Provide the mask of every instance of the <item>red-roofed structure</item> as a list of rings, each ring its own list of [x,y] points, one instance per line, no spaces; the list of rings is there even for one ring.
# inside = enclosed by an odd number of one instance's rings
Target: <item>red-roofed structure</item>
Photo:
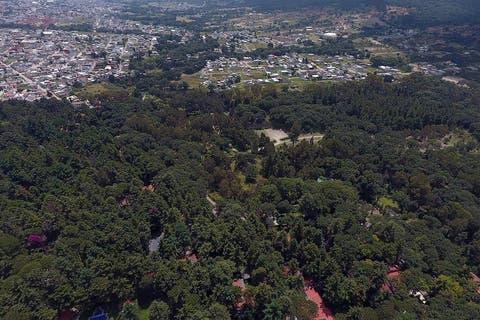
[[[237,287],[243,289],[241,290],[245,289],[245,283],[243,279],[235,279],[232,284],[233,284],[233,286]]]
[[[390,279],[397,279],[400,275],[400,270],[398,266],[389,266],[389,268],[387,274],[387,278]]]
[[[312,281],[308,280],[304,280],[304,292],[308,300],[309,300],[315,303],[317,307],[317,313],[315,317],[311,320],[335,320],[335,319],[332,313],[328,307],[324,304],[323,299],[322,299],[320,294],[313,288]]]
[[[394,283],[396,280],[397,282],[400,277],[400,269],[397,265],[392,265],[391,267],[390,265],[386,274],[386,280],[380,289],[382,291],[381,292],[393,294],[395,290]]]

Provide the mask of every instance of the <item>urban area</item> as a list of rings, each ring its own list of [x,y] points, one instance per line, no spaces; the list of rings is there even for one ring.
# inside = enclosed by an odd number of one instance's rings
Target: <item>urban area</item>
[[[143,10],[150,10],[160,18],[145,20],[126,3],[96,0],[84,1],[66,1],[46,0],[32,1],[0,1],[0,100],[21,99],[31,101],[46,97],[65,98],[74,103],[90,103],[75,94],[77,88],[93,83],[112,82],[132,74],[132,56],[156,56],[161,47],[156,39],[168,37],[181,44],[200,39],[212,39],[219,44],[213,50],[214,58],[205,60],[203,69],[182,75],[181,79],[190,87],[220,91],[234,87],[258,84],[279,84],[299,87],[312,81],[344,81],[364,79],[369,73],[376,73],[391,81],[415,72],[439,77],[462,86],[469,86],[462,74],[466,71],[476,74],[480,66],[476,63],[460,66],[444,55],[441,48],[449,43],[429,40],[428,34],[419,35],[416,30],[389,30],[389,34],[370,36],[363,30],[373,24],[381,24],[386,18],[375,11],[358,13],[352,12],[340,14],[326,10],[310,12],[264,13],[247,8],[231,9],[218,13],[212,13],[192,5],[166,2],[160,7],[147,2]],[[407,14],[402,8],[391,7],[387,12],[390,16]],[[464,50],[463,55],[479,55],[478,51]],[[445,30],[432,30],[431,37]],[[473,32],[470,30],[456,30],[457,33]]]

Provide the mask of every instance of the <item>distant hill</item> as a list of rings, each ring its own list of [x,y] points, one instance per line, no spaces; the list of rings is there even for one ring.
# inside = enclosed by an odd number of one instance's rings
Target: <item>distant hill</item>
[[[299,0],[295,1],[285,0],[232,0],[232,3],[241,4],[265,10],[291,10],[312,7],[334,7],[346,10],[373,7],[381,10],[385,9],[387,5],[392,5],[408,7],[414,9],[410,15],[398,19],[398,25],[407,27],[416,26],[423,27],[433,25],[449,23],[480,23],[480,0]]]
[[[385,0],[300,0],[296,1],[280,0],[241,0],[237,2],[247,5],[260,8],[267,9],[296,9],[304,7],[314,7],[329,6],[342,8],[347,9],[351,9],[372,6],[385,6]]]
[[[399,20],[399,24],[408,25],[416,24],[425,26],[449,23],[480,23],[480,1],[476,0],[387,0],[389,4],[414,8],[414,13]]]

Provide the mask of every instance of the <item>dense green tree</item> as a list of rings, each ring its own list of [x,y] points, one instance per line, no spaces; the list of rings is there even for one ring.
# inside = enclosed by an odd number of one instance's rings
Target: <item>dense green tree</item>
[[[149,314],[149,319],[152,320],[166,320],[170,319],[170,312],[168,304],[162,301],[153,301],[150,307]]]
[[[475,319],[479,317],[476,277],[480,253],[479,176],[480,166],[476,128],[480,115],[475,104],[476,88],[460,88],[415,74],[390,84],[377,77],[346,84],[315,84],[301,92],[260,87],[245,88],[223,93],[212,93],[163,87],[188,68],[177,57],[178,70],[171,61],[133,61],[145,74],[139,74],[134,95],[122,90],[99,97],[101,109],[74,109],[64,101],[42,100],[34,103],[11,101],[0,104],[0,319],[51,319],[74,307],[84,315],[99,306],[132,320],[148,307],[151,319],[279,319],[287,316],[310,319],[316,307],[304,297],[303,286],[306,277],[338,319]],[[320,131],[325,135],[320,142],[304,141],[277,146],[251,130],[271,125],[292,132],[294,123],[304,133]],[[148,77],[149,65],[175,69],[161,82]],[[192,49],[183,47],[178,53],[195,54],[216,45],[211,39]],[[409,293],[416,290],[426,293],[426,305]],[[440,142],[447,134],[455,137],[450,144]],[[151,97],[142,100],[138,95],[148,91]],[[193,61],[189,71],[202,67]]]

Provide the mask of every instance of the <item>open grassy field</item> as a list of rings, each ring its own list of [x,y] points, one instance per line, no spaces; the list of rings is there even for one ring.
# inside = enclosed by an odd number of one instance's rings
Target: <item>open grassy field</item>
[[[181,79],[182,80],[186,82],[189,86],[191,88],[199,88],[202,84],[202,80],[200,79],[198,74],[186,75],[188,74],[182,74]]]
[[[108,95],[110,96],[121,95],[125,95],[125,91],[126,92],[131,95],[132,88],[125,88],[119,87],[115,85],[107,83],[91,83],[93,84],[88,84],[83,87],[79,89],[74,89],[74,94],[83,99],[93,100],[100,96],[104,96]]]

